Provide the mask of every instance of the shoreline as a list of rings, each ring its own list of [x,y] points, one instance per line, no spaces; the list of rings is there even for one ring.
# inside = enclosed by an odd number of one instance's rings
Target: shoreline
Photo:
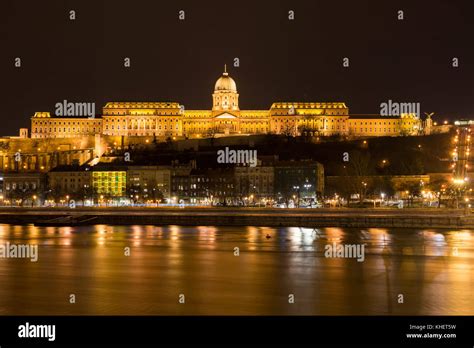
[[[120,207],[98,208],[78,208],[74,209],[62,208],[9,208],[1,207],[0,212],[0,224],[22,225],[33,224],[40,226],[71,226],[104,224],[109,225],[150,225],[215,226],[256,226],[279,227],[344,227],[369,228],[373,227],[394,228],[474,228],[474,216],[460,209],[414,208],[397,209],[387,208],[343,208],[309,209],[240,208],[188,207],[184,208],[170,207]]]

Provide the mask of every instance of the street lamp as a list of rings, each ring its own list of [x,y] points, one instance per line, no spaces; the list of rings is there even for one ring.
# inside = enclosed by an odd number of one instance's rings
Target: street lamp
[[[297,191],[297,205],[295,201],[296,208],[297,206],[299,209],[300,198],[300,187],[299,185],[295,185],[294,187],[293,185],[293,189]],[[296,201],[295,195],[293,195],[293,196]]]
[[[361,193],[360,191],[361,196],[360,199],[360,203],[362,203],[366,196],[367,190],[367,183],[365,182],[361,182],[361,183],[363,187],[362,189],[361,187]]]

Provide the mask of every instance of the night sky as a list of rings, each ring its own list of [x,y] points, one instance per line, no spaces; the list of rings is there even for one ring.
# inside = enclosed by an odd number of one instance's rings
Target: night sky
[[[268,109],[274,101],[345,101],[353,114],[379,113],[381,101],[421,102],[421,112],[436,112],[435,120],[474,118],[474,22],[472,18],[472,0],[460,1],[437,0],[425,1],[348,1],[337,0],[325,1],[167,1],[74,1],[56,0],[40,1],[2,0],[0,14],[1,135],[16,135],[20,127],[30,127],[30,117],[37,111],[54,111],[54,104],[66,100],[74,102],[95,102],[97,111],[108,101],[178,101],[188,109],[210,109],[212,89],[226,62],[230,74],[236,81],[241,109]],[[22,68],[14,68],[15,57],[22,58]],[[126,57],[131,58],[131,68],[125,68],[122,61]],[[69,20],[69,10],[76,10],[76,21]],[[185,21],[178,20],[178,10],[185,10]],[[452,57],[459,57],[459,68],[452,67]],[[344,57],[350,58],[350,66],[344,69],[342,62]],[[232,67],[234,57],[240,58],[240,68]],[[288,10],[295,11],[295,20],[288,20]],[[403,10],[405,19],[397,20],[398,10]]]

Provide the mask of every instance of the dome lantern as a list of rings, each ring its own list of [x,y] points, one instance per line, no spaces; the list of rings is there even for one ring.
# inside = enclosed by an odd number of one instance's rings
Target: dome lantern
[[[230,77],[227,71],[226,64],[224,67],[224,71],[217,81],[216,80],[213,96],[213,111],[234,110],[239,110],[238,101],[238,96],[236,84],[233,78]]]

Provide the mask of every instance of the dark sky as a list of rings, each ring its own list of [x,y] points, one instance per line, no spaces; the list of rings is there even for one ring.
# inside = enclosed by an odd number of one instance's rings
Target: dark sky
[[[389,100],[404,102],[421,102],[421,112],[436,112],[435,119],[474,117],[474,28],[472,0],[426,0],[390,1],[385,0],[277,1],[195,1],[110,0],[106,1],[54,0],[42,1],[2,0],[0,7],[0,29],[1,135],[15,135],[19,127],[30,127],[29,119],[35,111],[54,111],[54,104],[65,99],[74,102],[96,102],[98,111],[106,101],[178,101],[188,109],[210,109],[213,86],[223,69],[224,63],[231,65],[235,56],[240,59],[240,68],[229,67],[230,74],[237,82],[241,109],[268,109],[273,101],[345,101],[353,113],[377,113],[381,102]],[[131,69],[123,68],[123,57],[131,57]],[[14,57],[21,57],[23,66],[19,69],[14,67]],[[350,68],[342,68],[343,57],[350,57]],[[405,21],[397,20],[397,10],[404,10]],[[76,10],[77,20],[69,21],[70,9]],[[185,10],[186,20],[178,21],[179,9]],[[459,68],[452,68],[452,57],[459,57]],[[295,10],[295,21],[288,20],[288,10]]]

